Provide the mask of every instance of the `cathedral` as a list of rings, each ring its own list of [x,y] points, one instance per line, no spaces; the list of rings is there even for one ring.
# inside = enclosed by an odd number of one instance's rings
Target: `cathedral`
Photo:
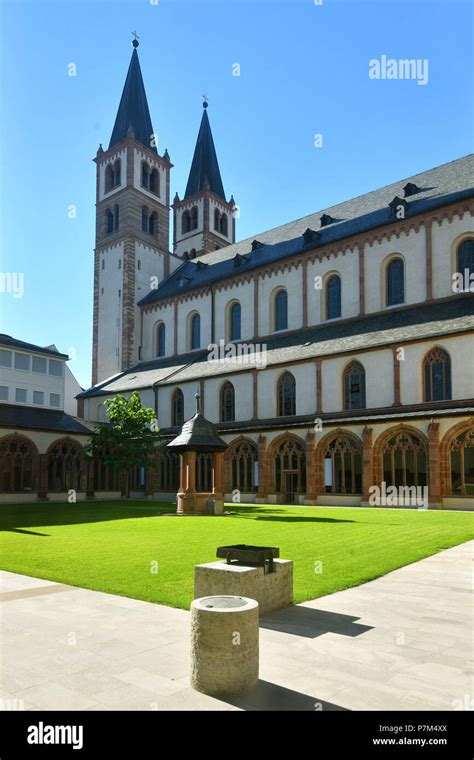
[[[96,153],[96,237],[94,275],[92,387],[77,395],[81,431],[71,427],[67,446],[78,448],[73,481],[59,462],[48,487],[48,449],[45,441],[37,442],[42,497],[67,490],[74,480],[80,498],[118,498],[121,480],[104,466],[85,464],[79,454],[94,422],[106,420],[104,400],[118,393],[138,392],[144,405],[155,409],[161,443],[150,466],[132,472],[131,496],[174,501],[179,481],[179,458],[167,445],[194,412],[198,392],[202,411],[228,445],[224,454],[223,481],[226,500],[238,503],[369,506],[374,493],[400,489],[392,506],[406,506],[406,489],[423,490],[429,508],[474,509],[474,186],[474,157],[469,155],[236,242],[237,204],[225,192],[205,101],[185,193],[170,196],[171,155],[158,150],[135,42],[109,145]],[[204,452],[196,457],[197,490],[212,493],[212,468]]]

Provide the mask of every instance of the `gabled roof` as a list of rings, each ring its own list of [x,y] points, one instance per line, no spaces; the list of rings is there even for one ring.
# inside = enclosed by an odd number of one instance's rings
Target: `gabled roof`
[[[32,429],[45,430],[60,433],[68,433],[89,434],[94,428],[94,424],[79,419],[61,410],[52,410],[26,406],[0,403],[0,426],[5,427],[12,427],[16,429]]]
[[[184,197],[185,198],[200,192],[206,188],[225,200],[225,196],[216,153],[209,121],[207,114],[207,105],[205,102],[204,109],[188,180]]]
[[[151,143],[151,137],[153,129],[136,47],[132,55],[116,118],[110,142],[109,149],[123,140],[128,136],[128,130],[132,128],[135,139],[156,153],[156,148]]]
[[[460,200],[474,196],[474,154],[464,157],[329,208],[323,209],[304,217],[199,257],[200,267],[193,261],[187,261],[140,301],[140,305],[152,303],[277,261],[300,253],[305,250],[312,250],[394,222],[390,204],[396,196],[403,196],[403,187],[409,181],[418,186],[419,191],[407,198],[406,218],[414,216]],[[333,217],[334,222],[321,225],[321,216]],[[317,232],[311,241],[308,230]],[[252,246],[254,239],[261,245]],[[210,266],[202,267],[203,263]]]
[[[68,355],[59,352],[54,346],[42,347],[22,341],[5,334],[0,334],[0,347],[5,347],[11,349],[15,349],[44,354],[49,356],[53,356],[58,359],[69,359]]]

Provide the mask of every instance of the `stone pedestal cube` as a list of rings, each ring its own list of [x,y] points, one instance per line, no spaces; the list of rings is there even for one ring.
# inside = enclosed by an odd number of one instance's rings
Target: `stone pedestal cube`
[[[293,564],[292,560],[273,559],[274,573],[265,573],[264,567],[247,566],[239,564],[228,564],[222,561],[195,565],[195,573],[194,594],[196,598],[213,595],[232,595],[246,597],[258,601],[260,615],[291,605],[293,601]]]
[[[242,597],[220,595],[195,599],[191,605],[191,684],[194,689],[209,695],[218,696],[244,694],[254,689],[258,683],[259,661],[259,625],[258,604],[255,600]]]

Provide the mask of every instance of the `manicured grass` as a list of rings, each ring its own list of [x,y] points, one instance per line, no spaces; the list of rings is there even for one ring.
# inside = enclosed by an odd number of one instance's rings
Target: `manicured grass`
[[[280,546],[280,557],[294,560],[295,601],[300,602],[365,582],[397,568],[468,540],[474,536],[472,514],[434,511],[235,505],[228,506],[236,515],[221,517],[176,517],[163,514],[174,510],[174,505],[133,502],[99,502],[83,504],[20,505],[0,507],[0,563],[2,569],[64,583],[188,609],[193,596],[193,572],[195,564],[215,560],[216,546],[237,543]],[[158,573],[152,572],[154,562],[158,562]]]

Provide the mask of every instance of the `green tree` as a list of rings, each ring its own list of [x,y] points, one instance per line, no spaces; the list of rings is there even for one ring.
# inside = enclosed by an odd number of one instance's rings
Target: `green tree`
[[[129,496],[129,473],[131,468],[145,466],[149,456],[155,449],[159,436],[159,431],[156,421],[154,409],[142,407],[141,399],[137,393],[133,393],[128,399],[120,394],[104,401],[108,422],[98,424],[97,428],[86,447],[86,453],[92,459],[102,463],[125,473],[125,496]]]

